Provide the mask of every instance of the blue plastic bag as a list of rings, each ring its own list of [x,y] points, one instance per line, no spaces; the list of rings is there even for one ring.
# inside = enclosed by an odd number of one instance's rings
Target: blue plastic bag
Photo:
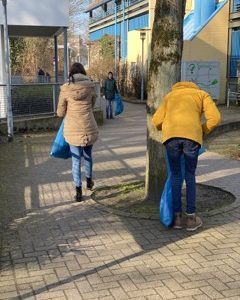
[[[65,141],[64,135],[63,134],[64,122],[63,120],[59,129],[53,144],[52,147],[50,155],[57,158],[67,159],[71,157],[71,153],[69,144]]]
[[[168,175],[162,194],[160,198],[160,219],[161,223],[167,227],[171,225],[173,221],[173,202],[172,197],[171,180],[172,174],[170,170],[169,163],[168,159],[166,154],[166,159],[167,171]],[[182,184],[183,184],[185,172],[185,167],[184,158],[182,155],[181,162],[182,180]],[[200,155],[206,151],[204,147],[199,148],[199,155]]]
[[[116,101],[115,106],[115,116],[116,116],[122,113],[124,109],[124,107],[120,94],[115,94],[115,103]]]

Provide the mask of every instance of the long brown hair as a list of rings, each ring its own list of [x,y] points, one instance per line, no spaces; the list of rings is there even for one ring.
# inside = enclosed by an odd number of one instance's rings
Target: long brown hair
[[[74,63],[73,64],[70,69],[69,76],[69,85],[70,83],[70,82],[75,83],[74,75],[79,73],[84,75],[88,75],[87,74],[85,70],[85,69],[81,63],[76,62]]]

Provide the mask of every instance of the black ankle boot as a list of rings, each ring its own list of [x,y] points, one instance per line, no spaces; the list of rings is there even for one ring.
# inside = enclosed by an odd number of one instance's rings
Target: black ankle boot
[[[83,198],[82,197],[82,187],[80,186],[81,187],[76,187],[76,190],[75,201],[80,202],[81,202]]]
[[[92,190],[93,186],[94,186],[94,180],[93,182],[92,178],[86,178],[87,184],[87,188],[88,190]]]

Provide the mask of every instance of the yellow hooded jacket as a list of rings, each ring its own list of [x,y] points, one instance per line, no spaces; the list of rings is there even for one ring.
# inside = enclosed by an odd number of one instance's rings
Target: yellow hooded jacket
[[[161,104],[153,116],[152,122],[157,129],[162,131],[162,141],[163,143],[172,138],[186,138],[202,144],[203,140],[203,134],[207,134],[213,130],[220,122],[221,118],[220,113],[210,95],[201,89],[195,84],[191,82],[179,82],[172,86],[172,91],[165,96]],[[202,125],[201,120],[202,114],[204,114],[206,121]]]

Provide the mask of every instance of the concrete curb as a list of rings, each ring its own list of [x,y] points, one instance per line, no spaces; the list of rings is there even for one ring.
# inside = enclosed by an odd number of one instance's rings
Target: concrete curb
[[[40,117],[38,116],[26,118],[14,118],[14,132],[26,132],[30,131],[51,130],[58,130],[59,127],[62,120],[63,119],[53,115],[49,116],[42,116]],[[94,116],[98,125],[102,126],[104,122],[103,115],[103,111],[99,110],[95,110],[94,112]],[[4,135],[8,134],[7,133],[7,123],[8,122],[4,121],[0,123],[0,133]]]
[[[240,119],[238,122],[237,120],[235,121],[225,122],[221,124],[217,127],[208,135],[206,137],[207,140],[230,131],[237,130],[239,130],[240,128]]]

